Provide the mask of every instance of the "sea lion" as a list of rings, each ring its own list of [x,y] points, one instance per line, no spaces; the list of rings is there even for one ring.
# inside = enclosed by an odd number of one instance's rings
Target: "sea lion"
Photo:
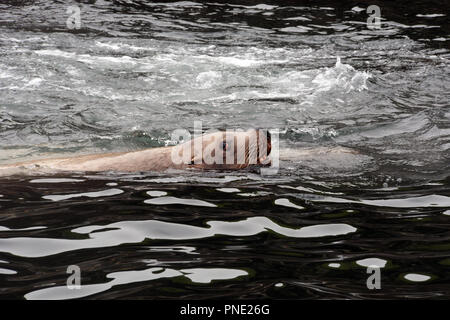
[[[148,149],[139,151],[102,154],[96,154],[65,158],[39,160],[0,166],[0,176],[5,176],[19,174],[33,174],[67,172],[101,172],[105,171],[128,172],[153,171],[161,171],[169,169],[208,169],[235,170],[249,167],[253,165],[260,166],[266,166],[270,165],[269,155],[271,151],[271,135],[267,130],[251,129],[246,131],[222,131],[206,134],[175,146]]]

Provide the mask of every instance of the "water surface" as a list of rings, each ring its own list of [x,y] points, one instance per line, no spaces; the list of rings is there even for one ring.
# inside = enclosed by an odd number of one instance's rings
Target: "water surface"
[[[345,5],[323,2],[312,4],[241,1],[225,3],[189,2],[93,1],[80,3],[82,24],[80,30],[67,30],[67,2],[8,1],[0,5],[0,160],[2,164],[37,158],[98,152],[126,151],[174,144],[170,133],[179,128],[192,130],[194,121],[202,120],[203,129],[260,127],[279,130],[282,155],[281,170],[274,176],[262,176],[255,171],[229,172],[178,172],[121,174],[113,173],[0,178],[0,297],[21,299],[118,298],[174,299],[249,298],[309,299],[314,298],[445,298],[449,295],[450,233],[450,205],[449,156],[450,140],[448,12],[442,5],[412,6],[399,2],[382,6],[382,29],[368,30],[365,9],[350,1]],[[330,148],[340,146],[355,149],[359,154],[298,157],[298,151],[307,148]],[[375,265],[382,269],[382,290],[368,290],[366,268]],[[81,290],[69,290],[66,286],[69,265],[81,267]]]

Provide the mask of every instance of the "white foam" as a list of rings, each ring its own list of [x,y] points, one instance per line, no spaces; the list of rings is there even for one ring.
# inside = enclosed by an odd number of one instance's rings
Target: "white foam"
[[[212,57],[211,59],[219,62],[224,64],[228,64],[240,67],[250,67],[259,65],[263,63],[262,61],[255,60],[249,59],[245,59],[234,57]]]
[[[196,83],[199,88],[204,89],[210,88],[218,84],[218,83],[222,78],[222,76],[220,72],[213,71],[209,71],[207,72],[203,72],[199,74],[196,78]]]
[[[361,91],[367,89],[366,80],[370,78],[370,74],[366,72],[358,72],[350,65],[341,63],[341,58],[337,57],[336,65],[332,68],[327,68],[322,72],[317,75],[311,82],[318,86],[317,91],[319,92],[328,91],[337,87],[347,93],[351,91]]]
[[[97,65],[100,64],[112,65],[117,64],[123,64],[134,65],[137,63],[137,59],[132,58],[128,56],[117,57],[113,56],[94,56],[87,54],[77,54],[72,52],[68,52],[56,49],[51,50],[39,50],[33,51],[39,55],[43,55],[59,57],[70,59],[76,59],[76,60],[84,63]]]
[[[83,62],[90,64],[96,64],[101,63],[109,65],[116,64],[127,64],[134,65],[138,62],[132,58],[128,56],[117,57],[109,56],[93,56],[85,54],[86,55],[80,55],[77,59],[78,61]]]
[[[34,78],[33,78],[27,82],[24,86],[27,87],[35,87],[40,86],[40,85],[44,80],[44,79],[36,77]]]
[[[302,33],[306,33],[313,29],[312,28],[303,26],[298,26],[294,27],[286,27],[279,29],[280,31],[287,32]]]
[[[0,70],[0,79],[14,78],[18,78],[16,76],[9,72],[5,70]]]
[[[145,47],[140,47],[131,45],[124,43],[105,43],[97,41],[95,43],[98,47],[110,49],[115,51],[123,49],[128,50],[138,51],[147,50],[153,50],[153,48]]]
[[[103,43],[101,42],[97,41],[95,42],[98,47],[101,47],[110,49],[114,50],[118,50],[122,47],[118,44]]]

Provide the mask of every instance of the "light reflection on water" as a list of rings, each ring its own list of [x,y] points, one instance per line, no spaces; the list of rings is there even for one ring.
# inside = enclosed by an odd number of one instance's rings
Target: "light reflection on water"
[[[72,233],[84,234],[88,235],[89,239],[76,240],[45,238],[27,238],[23,237],[17,238],[12,237],[5,239],[0,239],[0,252],[8,252],[14,255],[25,257],[42,257],[85,248],[113,247],[126,243],[140,243],[146,239],[175,240],[199,239],[220,235],[225,235],[233,237],[250,236],[267,231],[272,231],[284,236],[296,238],[309,238],[342,235],[356,231],[356,228],[346,224],[324,224],[312,226],[306,226],[299,229],[283,228],[265,217],[252,217],[245,220],[233,222],[215,221],[205,222],[208,227],[204,228],[153,220],[147,221],[124,221],[102,226],[93,225],[72,229]]]
[[[390,295],[416,293],[407,283],[432,283],[436,297],[442,293],[439,279],[445,279],[446,254],[446,242],[440,238],[446,224],[444,202],[448,198],[431,196],[444,191],[447,183],[431,183],[428,197],[413,197],[411,188],[399,188],[397,197],[391,205],[373,205],[372,201],[388,201],[386,197],[392,198],[392,191],[378,188],[371,192],[354,188],[329,189],[330,183],[295,182],[290,185],[273,184],[268,180],[262,185],[255,185],[252,179],[235,179],[219,184],[212,182],[195,185],[188,183],[148,183],[153,177],[103,176],[98,179],[73,177],[29,178],[20,182],[13,179],[5,180],[1,191],[5,200],[17,199],[20,194],[24,201],[3,201],[0,246],[0,256],[4,264],[0,270],[2,277],[28,278],[30,273],[36,273],[24,288],[4,287],[21,292],[28,299],[66,299],[98,296],[109,291],[119,298],[124,287],[135,286],[145,288],[155,281],[155,288],[186,291],[186,280],[197,285],[189,295],[201,298],[203,288],[213,285],[225,290],[227,281],[237,289],[243,286],[252,291],[261,283],[265,294],[279,296],[280,291],[271,293],[272,287],[302,296],[307,289],[312,296],[349,297],[349,290],[365,296],[365,267],[378,266],[388,278],[382,282]],[[79,265],[82,271],[82,290],[70,290],[65,285],[68,275],[65,270],[71,264]],[[345,200],[351,195],[352,201],[315,201],[321,198],[328,199],[327,192],[340,193]],[[122,192],[111,194],[103,191],[112,180]],[[43,197],[56,190],[61,199],[50,201]],[[169,292],[152,289],[154,296],[169,297]],[[51,261],[53,272],[39,265],[45,261]],[[21,261],[30,261],[34,269],[23,269]],[[39,274],[46,274],[54,281],[39,280]],[[322,278],[331,288],[314,282]],[[410,199],[414,199],[423,205],[410,206]],[[421,227],[430,230],[424,239]],[[148,201],[162,198],[160,204]],[[269,284],[264,278],[271,274]],[[378,193],[378,200],[374,200],[374,193]],[[259,259],[267,261],[261,265]],[[418,217],[426,220],[413,220]],[[57,262],[66,257],[63,263]]]
[[[80,289],[69,289],[68,286],[52,287],[31,292],[25,295],[25,298],[31,300],[59,300],[79,298],[84,297],[108,290],[117,285],[125,284],[129,284],[137,282],[145,282],[157,279],[180,277],[181,276],[188,278],[192,282],[203,284],[208,284],[212,281],[232,279],[249,274],[243,270],[218,268],[214,269],[203,269],[201,268],[176,270],[167,268],[150,268],[145,270],[133,271],[124,271],[108,274],[105,277],[114,279],[106,283],[100,284],[83,285]]]

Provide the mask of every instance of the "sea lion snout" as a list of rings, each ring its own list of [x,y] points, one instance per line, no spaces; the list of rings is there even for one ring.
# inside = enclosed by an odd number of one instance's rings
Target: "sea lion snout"
[[[271,150],[271,135],[267,130],[259,129],[250,129],[246,131],[221,131],[203,135],[176,147],[171,155],[175,155],[174,163],[189,168],[212,169],[239,169],[254,165],[259,166],[265,166],[270,165],[269,157]]]

